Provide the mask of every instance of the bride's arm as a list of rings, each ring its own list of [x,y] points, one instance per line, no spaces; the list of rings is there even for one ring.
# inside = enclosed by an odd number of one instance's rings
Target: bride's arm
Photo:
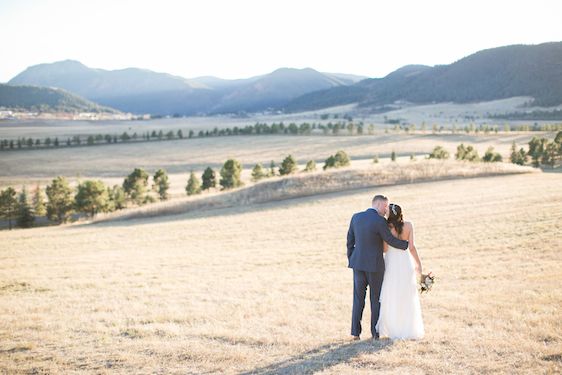
[[[413,257],[416,263],[416,272],[420,274],[422,273],[422,266],[414,241],[414,230],[412,222],[408,222],[407,224],[410,230],[408,241],[409,245],[409,250]]]
[[[383,251],[385,254],[388,250],[388,243],[384,241],[383,242]]]

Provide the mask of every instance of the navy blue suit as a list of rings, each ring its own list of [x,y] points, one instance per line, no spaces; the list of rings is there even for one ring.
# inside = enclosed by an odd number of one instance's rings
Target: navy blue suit
[[[364,307],[367,287],[369,284],[371,309],[371,332],[374,337],[378,336],[375,327],[379,317],[380,305],[379,299],[385,270],[383,254],[383,241],[387,242],[390,246],[404,250],[408,248],[408,241],[398,239],[391,234],[386,221],[375,209],[370,208],[365,211],[354,214],[351,220],[347,236],[347,247],[348,267],[353,269],[354,277],[354,293],[351,334],[358,337],[361,332],[361,320]]]

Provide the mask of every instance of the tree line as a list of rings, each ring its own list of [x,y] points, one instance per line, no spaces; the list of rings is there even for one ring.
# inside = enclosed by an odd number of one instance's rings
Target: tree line
[[[152,177],[152,184],[149,184],[150,175],[143,168],[136,168],[124,180],[121,185],[106,186],[101,180],[88,180],[78,183],[77,188],[72,188],[65,177],[58,176],[43,190],[37,185],[31,197],[24,185],[19,195],[12,186],[0,191],[0,217],[6,219],[11,230],[13,223],[24,228],[33,226],[36,216],[45,216],[50,220],[57,223],[64,223],[76,212],[92,217],[101,212],[110,212],[122,209],[130,205],[142,205],[159,200],[163,201],[169,199],[168,191],[170,186],[168,174],[164,169],[158,169]],[[242,165],[237,159],[228,159],[223,165],[218,173],[210,167],[206,168],[200,177],[191,170],[185,186],[185,192],[189,197],[215,188],[226,190],[243,186],[241,177]],[[527,151],[522,147],[518,149],[516,143],[512,144],[510,162],[519,165],[525,165],[530,159],[533,166],[538,167],[542,165],[553,167],[562,160],[562,131],[559,131],[553,141],[536,137],[529,141]],[[269,177],[290,175],[299,172],[297,161],[291,154],[283,159],[278,168],[273,159],[267,168],[259,163],[252,168],[251,179],[256,182]],[[474,146],[459,144],[454,159],[475,162],[501,162],[504,158],[490,146],[481,158]],[[323,170],[349,166],[351,161],[346,153],[341,150],[330,156],[324,161]],[[450,153],[441,146],[436,146],[428,156],[428,159],[450,159]],[[309,160],[301,172],[311,172],[317,169],[315,160]],[[392,161],[396,161],[396,152],[392,151],[390,157]],[[374,155],[373,162],[378,163],[378,155]],[[411,154],[410,159],[415,161],[415,156]]]
[[[559,131],[552,142],[545,138],[533,137],[528,143],[528,150],[522,147],[518,149],[515,142],[512,143],[510,156],[509,159],[511,163],[519,165],[525,165],[531,158],[531,164],[533,167],[548,166],[552,168],[562,160],[562,131]],[[499,162],[503,161],[501,154],[495,152],[493,147],[489,147],[483,156],[480,157],[477,150],[471,145],[465,145],[461,143],[457,148],[455,155],[455,160],[463,160],[473,162]],[[436,146],[427,158],[434,159],[447,159],[450,157],[449,152],[440,146]],[[394,151],[391,155],[391,159],[396,160]]]
[[[149,183],[150,175],[142,168],[135,168],[124,180],[121,185],[106,186],[101,180],[84,180],[73,189],[65,177],[57,175],[43,191],[38,184],[31,197],[25,185],[18,194],[12,186],[0,191],[0,218],[6,219],[10,230],[14,225],[24,228],[32,227],[37,216],[45,216],[51,221],[59,224],[67,222],[73,214],[83,214],[92,218],[99,213],[105,213],[123,209],[130,205],[140,205],[169,199],[169,178],[165,169],[158,169],[152,177],[152,184]],[[234,159],[228,159],[218,173],[210,167],[206,168],[200,177],[191,170],[184,190],[188,197],[215,188],[226,190],[243,186],[241,176],[242,164]],[[298,172],[297,160],[290,154],[281,163],[278,168],[273,160],[267,170],[259,163],[255,165],[252,171],[252,178],[255,182],[268,177],[289,175]],[[349,157],[343,150],[327,158],[323,170],[350,165]],[[308,172],[316,170],[316,163],[310,159],[303,171]]]
[[[37,138],[29,137],[21,137],[14,140],[0,139],[0,151],[47,148],[91,146],[102,144],[113,144],[133,142],[143,142],[173,140],[225,136],[254,135],[310,135],[314,132],[326,135],[373,135],[375,131],[375,124],[366,125],[362,122],[355,123],[349,120],[346,122],[339,121],[334,123],[330,122],[326,124],[304,122],[299,125],[292,123],[287,125],[282,122],[278,123],[257,123],[243,127],[221,128],[216,127],[211,130],[201,130],[196,134],[192,129],[185,135],[182,130],[172,131],[157,130],[130,134],[126,131],[120,134],[77,135],[63,139],[56,137]],[[481,133],[488,134],[492,132],[498,133],[500,128],[496,125],[477,125],[471,124],[458,129],[454,124],[450,129],[433,123],[431,130],[433,134],[440,133],[447,130],[453,133],[463,132],[477,134]],[[519,125],[516,129],[520,131],[555,131],[562,130],[562,124],[545,124],[539,125],[535,123],[532,127],[528,125]],[[414,133],[417,129],[423,133],[429,130],[424,121],[419,128],[414,124],[395,124],[393,130],[397,132]],[[509,132],[513,130],[511,126],[506,124],[502,127],[503,132]],[[390,132],[387,127],[385,133]]]

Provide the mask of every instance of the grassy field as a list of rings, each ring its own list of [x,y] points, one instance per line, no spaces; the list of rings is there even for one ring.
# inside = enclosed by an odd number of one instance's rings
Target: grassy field
[[[173,216],[0,232],[0,373],[160,373],[275,374],[280,373],[363,374],[379,373],[400,374],[560,373],[562,369],[562,239],[562,175],[556,172],[391,186],[380,190],[368,189]],[[434,290],[421,298],[427,337],[420,341],[348,342],[351,318],[352,274],[346,267],[345,236],[351,214],[367,207],[374,193],[384,193],[403,207],[406,218],[415,222],[418,249],[426,272],[432,269],[438,278]],[[364,322],[368,324],[369,310],[366,306]]]
[[[412,135],[382,134],[370,136],[248,136],[210,138],[131,144],[105,145],[86,147],[6,152],[0,153],[0,189],[10,185],[18,189],[23,185],[47,184],[58,175],[63,175],[75,183],[79,179],[100,178],[107,184],[121,184],[126,176],[136,167],[145,168],[152,176],[158,168],[163,168],[170,174],[172,194],[182,195],[191,169],[200,174],[209,165],[217,171],[228,158],[237,158],[247,168],[244,177],[248,182],[251,168],[259,161],[267,167],[272,159],[278,166],[287,155],[292,154],[302,165],[312,159],[321,165],[325,159],[340,149],[346,151],[352,159],[370,161],[376,153],[382,159],[389,158],[392,151],[407,160],[412,153],[422,157],[432,151],[435,146],[442,145],[454,156],[457,146],[461,143],[474,145],[481,156],[491,145],[507,159],[511,145],[514,141],[522,148],[534,136],[543,136],[553,140],[555,133],[533,132],[481,135],[451,134],[447,135],[421,134]]]

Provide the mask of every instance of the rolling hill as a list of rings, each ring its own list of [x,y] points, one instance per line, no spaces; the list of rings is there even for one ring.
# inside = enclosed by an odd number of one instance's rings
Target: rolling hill
[[[530,96],[535,98],[534,106],[553,106],[562,104],[562,41],[537,45],[516,45],[501,47],[480,51],[451,64],[432,67],[420,65],[408,65],[393,72],[383,78],[363,80],[351,86],[333,88],[306,94],[289,102],[284,108],[290,113],[358,102],[360,106],[374,108],[399,101],[423,104],[438,102],[451,102],[462,103],[495,100],[518,96]]]
[[[16,86],[0,84],[0,109],[21,110],[44,112],[93,112],[98,113],[102,112],[113,113],[118,112],[111,108],[104,107],[85,99],[61,89],[54,89],[42,87],[30,86]]]

